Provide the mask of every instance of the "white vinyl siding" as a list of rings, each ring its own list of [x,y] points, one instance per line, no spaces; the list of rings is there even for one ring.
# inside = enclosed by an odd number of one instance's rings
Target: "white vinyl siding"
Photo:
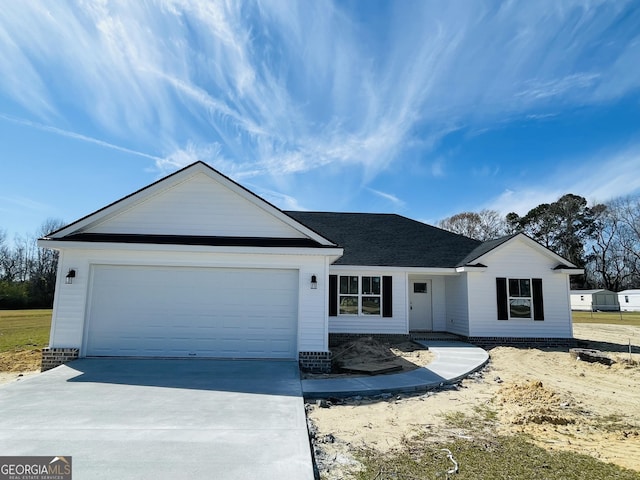
[[[304,238],[303,234],[270,214],[205,174],[199,173],[172,187],[159,193],[88,229],[87,233],[108,233],[219,236],[297,238]]]
[[[432,307],[433,331],[447,331],[446,312],[445,285],[445,277],[428,277],[431,281],[431,299]]]
[[[523,240],[516,238],[485,256],[481,262],[488,266],[484,272],[467,272],[469,316],[469,336],[534,337],[570,338],[572,334],[567,275],[553,271],[558,261],[532,247]],[[496,277],[513,278],[540,278],[542,282],[544,309],[544,321],[535,321],[528,319],[517,319],[517,321],[497,321]]]
[[[623,291],[618,294],[620,307],[622,311],[640,311],[640,290],[636,289],[632,289]]]
[[[591,293],[582,293],[578,294],[571,292],[571,309],[579,311],[591,311],[593,299]]]
[[[340,315],[333,317],[329,317],[329,333],[360,333],[393,334],[408,334],[407,297],[407,281],[405,271],[393,272],[368,271],[350,272],[342,270],[330,270],[330,273],[340,276],[373,276],[380,277],[381,281],[383,276],[392,276],[392,317],[384,317],[380,315]]]
[[[469,315],[468,300],[467,273],[458,275],[445,278],[446,294],[446,327],[442,330],[460,335],[469,336]]]

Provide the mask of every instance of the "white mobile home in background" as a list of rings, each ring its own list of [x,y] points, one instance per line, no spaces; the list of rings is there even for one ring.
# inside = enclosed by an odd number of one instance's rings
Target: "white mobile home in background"
[[[571,310],[588,311],[620,311],[620,304],[618,301],[618,295],[614,292],[604,289],[596,289],[592,290],[570,290],[571,306]]]
[[[620,306],[621,311],[640,311],[640,289],[628,289],[630,290],[625,290],[618,293],[618,298]]]

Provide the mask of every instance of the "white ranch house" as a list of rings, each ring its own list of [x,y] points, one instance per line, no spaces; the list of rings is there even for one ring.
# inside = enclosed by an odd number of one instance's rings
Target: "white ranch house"
[[[40,239],[39,246],[59,250],[60,256],[49,348],[43,352],[44,369],[78,356],[269,358],[298,359],[303,367],[318,370],[328,369],[330,336],[368,334],[405,336],[413,332],[449,332],[479,343],[513,341],[526,344],[568,341],[572,336],[569,276],[583,271],[525,235],[518,234],[483,243],[394,214],[284,212],[202,162],[197,162]]]

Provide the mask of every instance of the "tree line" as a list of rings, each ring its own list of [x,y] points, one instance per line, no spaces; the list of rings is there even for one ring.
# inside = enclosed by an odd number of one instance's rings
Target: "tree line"
[[[50,219],[44,222],[35,234],[27,235],[17,235],[10,244],[5,230],[0,230],[0,309],[39,308],[51,308],[53,302],[58,260],[58,252],[49,249],[45,249],[37,247],[37,239],[64,226],[62,220]]]
[[[439,221],[438,227],[482,241],[522,232],[579,267],[585,269],[585,275],[572,277],[572,288],[602,288],[618,292],[630,288],[640,288],[640,195],[621,197],[602,204],[589,205],[585,198],[574,194],[565,194],[553,203],[543,203],[533,208],[522,217],[513,211],[503,217],[495,210],[482,210],[478,212],[463,212]]]

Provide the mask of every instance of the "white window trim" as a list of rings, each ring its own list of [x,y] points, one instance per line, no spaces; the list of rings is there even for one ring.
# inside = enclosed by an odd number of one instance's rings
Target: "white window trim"
[[[375,274],[338,274],[338,300],[337,317],[368,317],[366,318],[375,317],[373,318],[382,317],[383,308],[382,287],[383,275]],[[340,291],[341,277],[358,277],[358,293],[354,294],[348,293],[343,295]],[[375,277],[379,278],[380,286],[380,293],[376,294],[362,293],[362,277]],[[379,314],[368,314],[362,313],[362,301],[363,297],[375,297],[379,298]],[[357,297],[358,301],[358,305],[357,309],[358,313],[354,314],[348,313],[341,313],[340,302],[341,297]]]
[[[533,278],[517,277],[519,278],[511,277],[507,277],[507,303],[509,320],[525,320],[523,321],[533,320],[534,316],[533,287]],[[511,311],[511,300],[527,300],[528,298],[530,305],[529,317],[520,317],[512,316]],[[519,280],[517,281],[525,280],[529,280],[529,297],[524,297],[521,296],[517,297],[513,297],[511,294],[510,282],[513,280]]]

